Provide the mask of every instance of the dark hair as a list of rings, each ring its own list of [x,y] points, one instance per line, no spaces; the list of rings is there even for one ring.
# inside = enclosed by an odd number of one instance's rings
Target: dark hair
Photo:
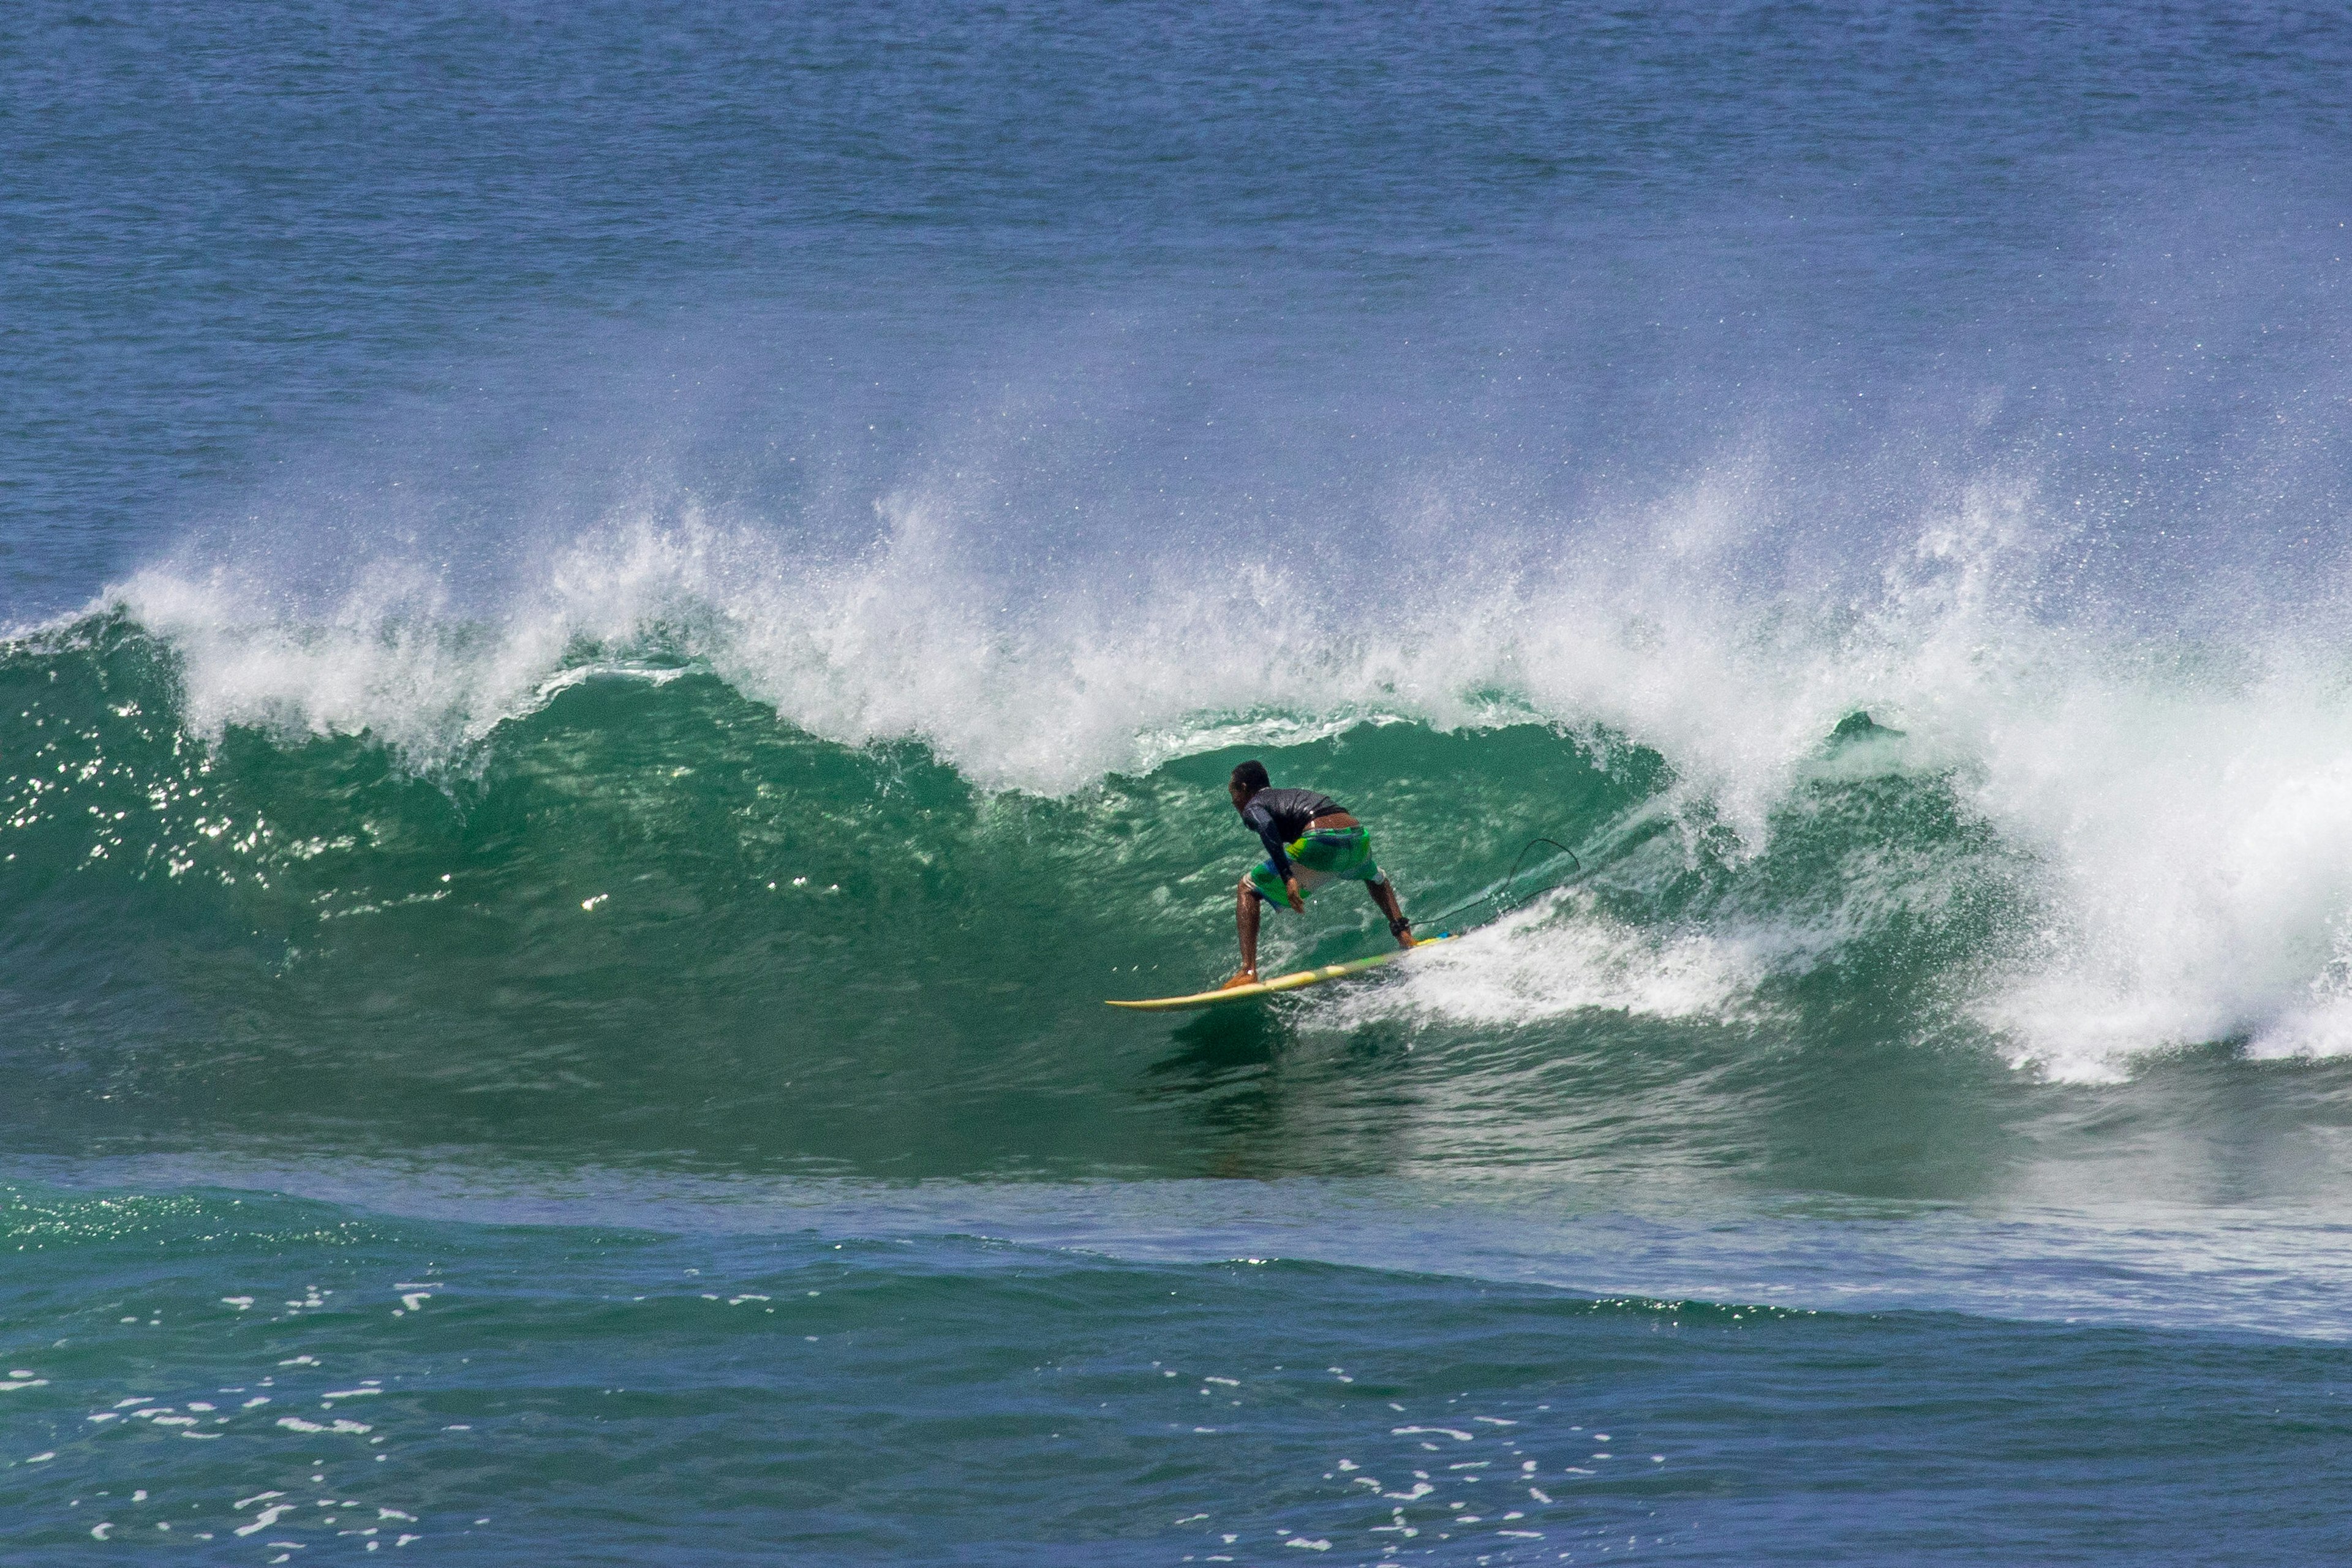
[[[1270,777],[1264,764],[1256,760],[1248,760],[1237,764],[1231,774],[1231,783],[1253,794],[1270,787]]]

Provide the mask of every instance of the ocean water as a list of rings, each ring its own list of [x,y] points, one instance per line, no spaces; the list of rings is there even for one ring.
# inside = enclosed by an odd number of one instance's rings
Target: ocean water
[[[2352,19],[2303,6],[929,5],[28,4],[0,15],[0,1561],[523,1563],[2307,1563],[2352,1559]],[[1250,1011],[1124,1016],[1102,1000],[1194,990],[1231,971],[1233,883],[1256,853],[1221,786],[1245,756],[1357,809],[1412,911],[1478,910],[1538,836],[1573,847],[1579,874],[1413,963]],[[1377,952],[1378,915],[1343,888],[1266,923],[1271,965]]]

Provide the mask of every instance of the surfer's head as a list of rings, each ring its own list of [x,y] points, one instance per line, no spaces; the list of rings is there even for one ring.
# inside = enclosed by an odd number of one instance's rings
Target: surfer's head
[[[1256,760],[1248,760],[1238,764],[1232,772],[1228,792],[1237,810],[1242,809],[1254,795],[1270,786],[1270,777],[1264,764]]]

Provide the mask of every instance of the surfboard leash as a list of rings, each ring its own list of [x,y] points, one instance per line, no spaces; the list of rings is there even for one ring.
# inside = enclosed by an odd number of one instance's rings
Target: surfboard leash
[[[1481,893],[1417,924],[1444,927],[1464,911],[1481,908],[1490,910],[1479,923],[1483,924],[1508,913],[1560,887],[1583,872],[1580,858],[1569,847],[1548,837],[1540,837],[1528,840],[1515,859],[1511,870],[1494,891]],[[1548,846],[1566,857],[1570,864],[1567,872],[1525,892],[1517,891],[1517,883],[1529,854],[1538,846]]]

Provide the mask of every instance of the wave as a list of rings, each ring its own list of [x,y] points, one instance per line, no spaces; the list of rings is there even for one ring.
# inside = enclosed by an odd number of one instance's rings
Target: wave
[[[766,534],[689,516],[584,534],[486,601],[408,560],[318,584],[158,566],[0,652],[0,866],[20,1058],[61,1086],[163,1099],[145,1128],[184,1130],[302,1083],[313,1113],[360,1134],[392,1104],[425,1140],[565,1138],[586,1119],[666,1150],[735,1137],[764,1157],[858,1169],[905,1153],[853,1062],[950,1127],[922,1161],[1157,1165],[1200,1131],[1130,1140],[1115,1105],[1134,1079],[1094,1015],[1103,994],[1192,988],[1229,963],[1231,882],[1248,853],[1216,786],[1245,752],[1363,809],[1412,905],[1425,912],[1488,887],[1535,833],[1576,844],[1589,878],[1408,973],[1280,1016],[1290,1037],[1534,1041],[1557,1058],[1599,1047],[1705,1068],[1759,1050],[1846,1065],[1958,1046],[2034,1080],[2116,1081],[2202,1044],[2252,1058],[2333,1057],[2352,1047],[2352,709],[2338,665],[2295,623],[2190,644],[2037,613],[2046,554],[2021,498],[1981,493],[1880,566],[1868,590],[1804,593],[1723,567],[1742,546],[1699,510],[1657,531],[1647,556],[1592,553],[1465,585],[1460,573],[1157,566],[1116,591],[1029,582],[912,501],[862,551],[795,555]],[[1374,939],[1374,915],[1342,900],[1300,928],[1276,921],[1271,957],[1322,960]],[[1077,1099],[1102,1114],[1016,1136],[961,1125],[955,1101]],[[1181,1035],[1172,1073],[1204,1094],[1265,1037]],[[1310,1163],[1387,1159],[1349,1111],[1302,1138]],[[1480,1139],[1481,1157],[1540,1161],[1556,1093],[1524,1105],[1524,1141]]]

